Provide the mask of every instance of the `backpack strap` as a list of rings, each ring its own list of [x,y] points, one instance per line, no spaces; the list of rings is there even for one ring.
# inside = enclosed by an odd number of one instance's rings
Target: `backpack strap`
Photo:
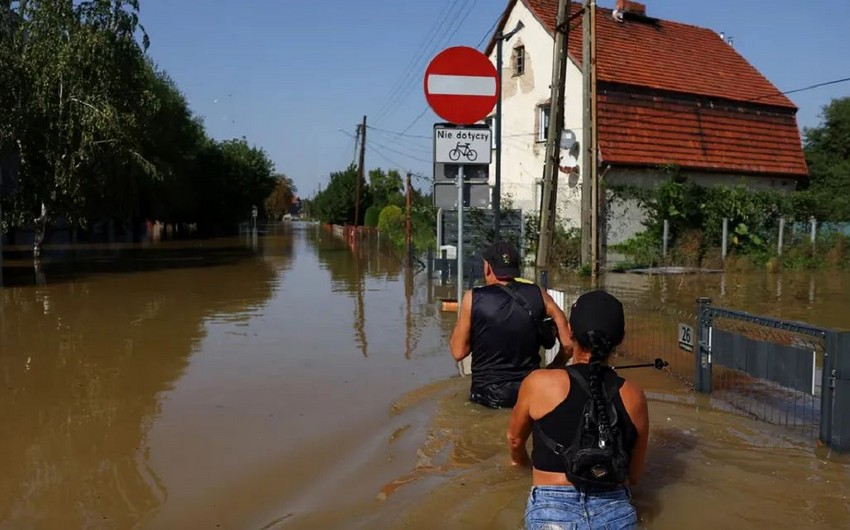
[[[563,445],[557,442],[546,434],[536,421],[532,427],[534,437],[542,442],[544,446],[557,455],[562,456],[568,451],[569,447]]]
[[[541,321],[534,313],[529,306],[525,298],[517,292],[512,287],[501,284],[496,284],[504,291],[528,314],[530,319],[536,324],[539,325]]]

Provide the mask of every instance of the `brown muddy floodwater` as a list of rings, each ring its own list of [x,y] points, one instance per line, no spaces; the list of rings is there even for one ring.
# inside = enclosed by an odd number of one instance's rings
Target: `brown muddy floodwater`
[[[267,529],[288,528],[520,528],[531,475],[509,466],[503,438],[509,411],[490,411],[466,402],[468,379],[460,379],[445,346],[455,316],[437,311],[437,295],[424,273],[410,274],[372,242],[355,252],[316,225],[288,222],[256,237],[142,245],[78,246],[48,250],[37,269],[21,252],[5,255],[0,304],[0,529],[200,528]],[[651,396],[652,446],[646,478],[634,491],[643,528],[850,528],[850,461],[778,427],[714,409],[671,376],[660,372],[632,371]],[[694,296],[709,295],[722,305],[830,326],[849,327],[850,313],[844,300],[850,274],[717,276],[666,277],[609,276],[609,287],[635,305],[647,298],[692,310]],[[579,282],[562,278],[564,288],[581,289]]]

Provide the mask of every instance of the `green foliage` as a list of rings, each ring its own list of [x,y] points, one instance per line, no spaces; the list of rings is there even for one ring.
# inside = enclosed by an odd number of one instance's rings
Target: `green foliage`
[[[367,207],[371,203],[370,190],[361,180],[360,206],[359,211],[361,218],[355,221],[355,207],[357,192],[357,184],[359,177],[357,168],[352,164],[345,171],[331,173],[328,187],[316,195],[313,200],[314,213],[322,222],[342,225],[361,224]]]
[[[661,237],[656,237],[652,230],[645,230],[632,238],[619,245],[613,245],[609,247],[609,251],[618,252],[627,256],[628,261],[624,263],[620,263],[615,266],[615,270],[623,270],[631,268],[651,267],[659,265],[661,261],[662,247],[662,241]]]
[[[96,1],[36,0],[25,2],[5,2],[0,8],[0,127],[0,161],[12,159],[20,163],[13,194],[3,195],[3,228],[32,225],[37,215],[42,228],[52,220],[63,218],[84,229],[95,222],[110,220],[140,222],[143,218],[196,223],[202,229],[223,226],[247,218],[253,205],[260,206],[275,187],[271,162],[265,153],[241,140],[214,142],[208,138],[199,119],[192,114],[185,99],[169,77],[153,65],[146,53],[148,38],[139,22],[139,0],[100,0]]]
[[[264,205],[267,217],[274,220],[279,220],[291,210],[297,189],[291,179],[282,173],[273,175],[276,181],[274,190],[266,199]]]
[[[850,96],[833,100],[822,109],[822,124],[818,127],[806,129],[804,147],[810,173],[809,192],[812,196],[812,212],[818,219],[826,221],[850,221]]]
[[[562,268],[577,270],[581,265],[581,230],[577,228],[565,228],[563,220],[557,219],[555,223],[555,231],[550,252],[550,262]],[[539,215],[526,215],[525,222],[525,239],[522,244],[527,253],[536,253],[539,239],[540,227]]]
[[[388,236],[394,245],[399,246],[403,245],[405,240],[406,221],[404,213],[402,209],[395,205],[388,205],[382,209],[379,215],[378,225],[378,230],[382,233]]]
[[[372,205],[366,210],[364,222],[364,226],[369,227],[378,227],[379,216],[381,212],[382,208],[376,205]]]
[[[616,197],[636,199],[646,211],[646,230],[624,243],[610,248],[627,255],[627,262],[620,264],[619,268],[660,265],[663,261],[661,254],[664,219],[670,222],[669,261],[688,266],[701,266],[710,250],[721,247],[723,219],[728,218],[728,252],[730,256],[747,257],[746,263],[758,266],[798,268],[808,268],[820,266],[828,262],[834,265],[843,263],[841,257],[826,260],[826,253],[834,247],[837,236],[824,232],[818,239],[817,252],[805,241],[794,241],[790,228],[794,222],[806,222],[816,206],[817,197],[808,191],[785,193],[768,190],[753,190],[742,185],[702,187],[690,182],[675,171],[669,179],[652,189],[618,188],[615,192]],[[775,256],[780,216],[786,218],[785,252],[782,257]],[[843,256],[837,249],[833,254]]]
[[[403,182],[400,173],[394,169],[385,172],[379,168],[369,171],[369,188],[372,195],[373,203],[377,207],[382,208],[390,204],[394,204],[401,207],[404,206],[405,200],[403,193]]]

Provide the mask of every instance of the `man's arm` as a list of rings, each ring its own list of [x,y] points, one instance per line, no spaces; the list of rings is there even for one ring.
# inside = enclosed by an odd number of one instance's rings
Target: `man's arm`
[[[450,340],[450,348],[453,358],[457,361],[463,360],[470,352],[471,324],[471,316],[472,294],[471,289],[464,293],[461,304],[459,316],[452,333]]]
[[[513,409],[506,435],[508,442],[512,466],[529,466],[531,462],[526,447],[527,440],[530,435],[532,426],[532,419],[530,415],[530,397],[533,391],[534,382],[538,376],[533,371],[522,382],[516,403]]]
[[[557,329],[560,348],[554,359],[546,368],[564,367],[572,356],[572,350],[571,333],[566,315],[563,311],[545,289],[541,288],[541,292],[543,297],[546,315],[551,318],[555,324]]]

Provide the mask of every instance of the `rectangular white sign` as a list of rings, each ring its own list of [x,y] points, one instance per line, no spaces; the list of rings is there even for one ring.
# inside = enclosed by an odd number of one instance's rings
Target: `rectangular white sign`
[[[683,323],[679,323],[678,330],[678,338],[679,348],[685,351],[693,352],[694,344],[694,336],[693,327]]]
[[[435,149],[434,150],[435,162],[440,163],[463,164],[489,164],[491,160],[491,130],[486,128],[436,128],[434,134]]]

